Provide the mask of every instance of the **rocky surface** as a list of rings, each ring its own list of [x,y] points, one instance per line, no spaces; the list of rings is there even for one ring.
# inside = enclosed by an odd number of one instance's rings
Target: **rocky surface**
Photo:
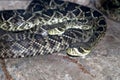
[[[13,80],[120,80],[120,29],[119,27],[120,23],[115,22],[111,20],[107,19],[107,16],[106,18],[108,26],[107,31],[105,36],[90,54],[85,58],[77,57],[71,58],[63,57],[63,55],[56,55],[61,53],[57,53],[53,55],[44,56],[40,56],[29,58],[11,59],[9,59],[5,60],[7,69]],[[23,5],[25,9],[25,6],[31,1],[19,1],[16,3],[15,4],[15,0],[10,1],[12,2],[6,1],[0,1],[0,8],[1,10],[6,9],[18,8],[23,8]],[[0,80],[5,80],[5,77],[4,72],[2,69],[2,65],[0,65]],[[90,4],[86,1],[88,3],[85,3],[85,0],[70,0],[73,1],[79,1],[76,3],[84,1],[84,3],[79,3],[81,4],[88,5]],[[10,5],[14,7],[12,7],[8,6]],[[92,5],[91,3],[90,5]],[[76,60],[73,60],[74,59]],[[77,61],[79,62],[76,62]],[[86,70],[88,71],[85,71]]]

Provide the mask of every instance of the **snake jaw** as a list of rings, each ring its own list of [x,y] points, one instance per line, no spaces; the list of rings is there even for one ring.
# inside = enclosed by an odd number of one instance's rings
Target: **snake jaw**
[[[66,51],[68,55],[77,57],[81,56],[83,58],[87,57],[85,56],[89,54],[91,50],[86,50],[82,48],[80,48],[84,51],[82,52],[78,51],[78,49],[76,48],[68,48]]]

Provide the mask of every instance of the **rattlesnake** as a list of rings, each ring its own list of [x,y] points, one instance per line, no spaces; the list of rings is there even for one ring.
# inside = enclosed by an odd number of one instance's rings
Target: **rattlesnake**
[[[92,9],[88,7],[84,6],[74,3],[65,1],[55,0],[33,0],[30,4],[27,9],[23,10],[24,9],[14,10],[8,10],[0,11],[0,58],[12,58],[27,57],[39,55],[51,54],[56,52],[65,51],[68,55],[73,56],[83,56],[83,57],[89,53],[95,45],[105,33],[106,29],[106,23],[105,19],[101,13],[96,10]]]

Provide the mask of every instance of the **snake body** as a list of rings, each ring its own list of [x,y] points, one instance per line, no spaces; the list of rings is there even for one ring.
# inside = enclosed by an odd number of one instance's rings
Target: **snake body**
[[[104,0],[100,0],[100,5],[96,5],[97,10],[98,9],[109,18],[118,22],[120,22],[120,0],[108,0],[110,1]]]
[[[51,54],[56,52],[65,51],[68,55],[73,56],[83,56],[83,57],[88,54],[104,34],[106,30],[106,23],[105,19],[101,13],[95,10],[88,7],[84,6],[74,3],[65,1],[55,0],[33,0],[30,4],[27,9],[23,10],[22,9],[16,10],[8,10],[0,11],[0,58],[12,58],[27,57],[39,55]]]

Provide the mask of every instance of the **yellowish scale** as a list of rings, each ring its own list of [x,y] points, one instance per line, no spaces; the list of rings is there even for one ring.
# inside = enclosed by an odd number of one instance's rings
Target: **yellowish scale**
[[[50,30],[48,30],[48,34],[53,35],[61,35],[65,32],[63,31],[65,30],[61,31],[56,28]]]
[[[68,55],[75,56],[79,56],[77,57],[81,56],[82,58],[86,58],[84,57],[89,54],[91,50],[85,50],[85,49],[81,47],[81,48],[84,52],[83,53],[79,52],[77,48],[68,48],[66,51]]]

